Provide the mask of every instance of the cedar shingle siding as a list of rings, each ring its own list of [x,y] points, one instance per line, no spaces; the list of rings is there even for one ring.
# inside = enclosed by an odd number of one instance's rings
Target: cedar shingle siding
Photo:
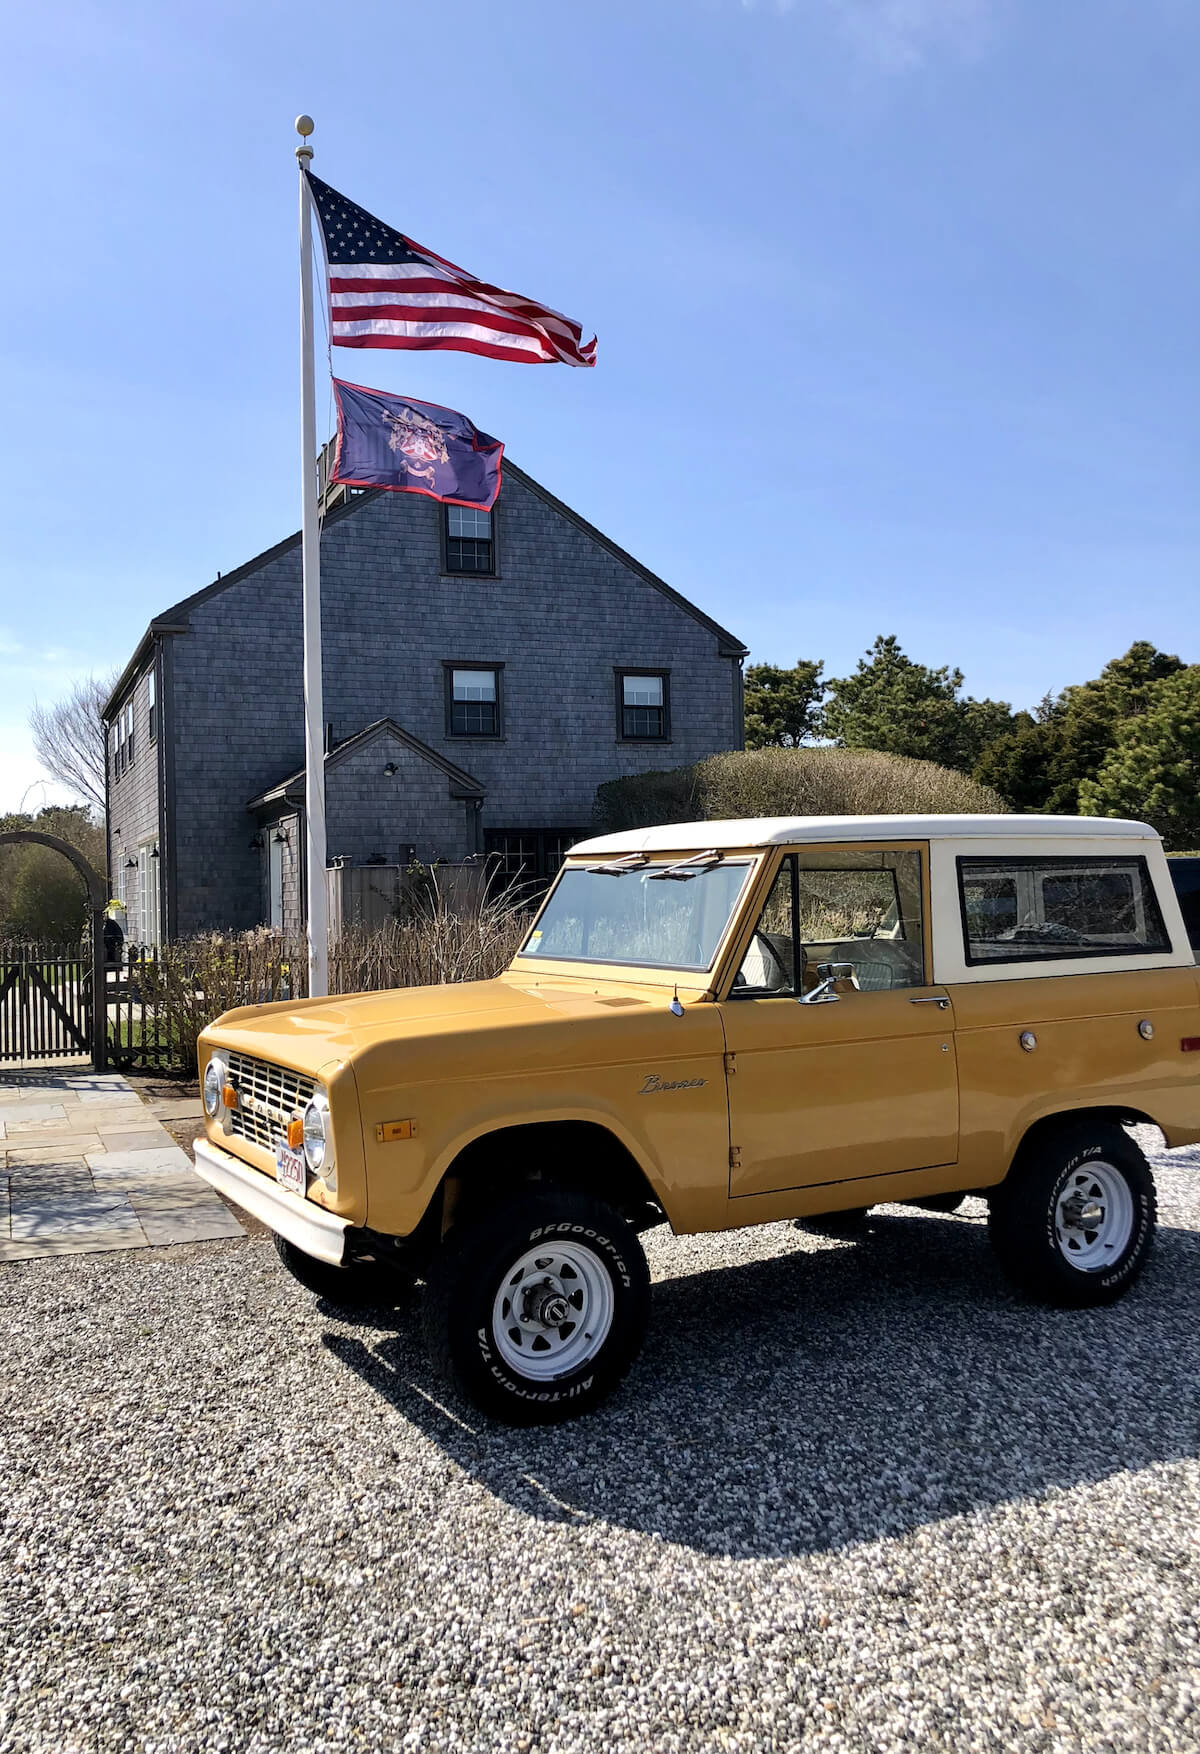
[[[328,851],[357,863],[376,857],[402,862],[408,845],[422,858],[460,858],[482,849],[489,829],[588,826],[597,785],[621,774],[674,766],[741,744],[741,644],[587,526],[516,468],[508,465],[495,515],[499,574],[482,578],[444,573],[443,507],[414,495],[369,494],[351,500],[327,517],[322,539],[325,720],[333,725],[334,753],[328,772]],[[304,767],[300,540],[294,538],[157,618],[108,705],[114,716],[133,688],[139,716],[134,764],[110,783],[109,836],[112,868],[138,838],[160,832],[165,932],[172,936],[212,927],[245,928],[267,918],[266,843],[278,820],[303,806],[302,779],[272,805],[248,806]],[[476,739],[447,735],[445,663],[503,666],[503,736]],[[618,668],[670,670],[670,742],[622,742],[614,708],[614,674]],[[383,731],[336,760],[337,746],[386,718],[427,748],[424,755]],[[144,673],[159,652],[158,746],[147,743]],[[452,776],[460,770],[478,785],[475,794]]]

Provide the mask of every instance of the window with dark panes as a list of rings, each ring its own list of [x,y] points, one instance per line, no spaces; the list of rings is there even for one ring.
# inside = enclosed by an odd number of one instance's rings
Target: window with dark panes
[[[1171,948],[1144,858],[1067,857],[964,859],[958,860],[967,962],[977,964],[1167,952]]]
[[[485,835],[486,849],[500,877],[511,882],[544,885],[556,876],[570,847],[586,836],[589,830],[584,827],[575,829],[488,829]]]
[[[620,736],[627,740],[665,740],[669,734],[668,680],[665,672],[622,672],[618,674],[620,709]]]
[[[491,512],[472,507],[446,505],[445,510],[446,521],[445,530],[446,566],[448,572],[486,574],[494,573],[494,544]]]
[[[449,670],[449,731],[452,736],[475,737],[496,737],[500,735],[499,700],[499,674],[496,668],[474,668],[454,667]]]
[[[147,675],[147,698],[148,714],[147,729],[148,741],[153,742],[156,738],[157,733],[156,712],[156,678],[153,669]]]

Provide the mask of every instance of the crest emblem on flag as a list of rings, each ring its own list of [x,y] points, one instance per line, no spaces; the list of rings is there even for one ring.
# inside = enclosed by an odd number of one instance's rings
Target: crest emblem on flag
[[[408,404],[402,404],[397,410],[385,412],[382,417],[391,430],[388,442],[389,449],[410,459],[409,475],[427,480],[431,489],[436,491],[435,463],[448,464],[450,460],[445,438],[442,432],[434,423]]]

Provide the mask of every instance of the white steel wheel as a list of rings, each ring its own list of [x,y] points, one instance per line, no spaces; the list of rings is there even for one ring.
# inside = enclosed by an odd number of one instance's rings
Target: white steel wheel
[[[605,1344],[613,1323],[615,1300],[612,1280],[606,1266],[590,1248],[582,1244],[557,1238],[525,1252],[505,1273],[493,1304],[492,1323],[494,1344],[505,1365],[518,1376],[544,1383],[570,1374],[587,1364]]]
[[[1099,1158],[1072,1169],[1064,1180],[1055,1203],[1054,1232],[1061,1255],[1075,1269],[1086,1274],[1102,1271],[1120,1258],[1130,1242],[1136,1220],[1133,1193],[1125,1176],[1114,1166]]]

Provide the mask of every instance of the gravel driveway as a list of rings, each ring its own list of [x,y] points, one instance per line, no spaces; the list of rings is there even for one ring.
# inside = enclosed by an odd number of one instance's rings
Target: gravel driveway
[[[656,1282],[650,1343],[629,1385],[597,1417],[553,1431],[510,1432],[438,1401],[409,1310],[346,1321],[289,1281],[262,1240],[18,1264],[0,1271],[6,1362],[0,1453],[0,1751],[325,1754],[327,1749],[780,1753],[795,1750],[1200,1750],[1200,1150],[1158,1157],[1163,1231],[1147,1278],[1113,1311],[1050,1315],[1017,1301],[992,1265],[978,1201],[952,1219],[883,1207],[861,1241],[833,1242],[782,1225],[724,1238],[647,1238]]]

